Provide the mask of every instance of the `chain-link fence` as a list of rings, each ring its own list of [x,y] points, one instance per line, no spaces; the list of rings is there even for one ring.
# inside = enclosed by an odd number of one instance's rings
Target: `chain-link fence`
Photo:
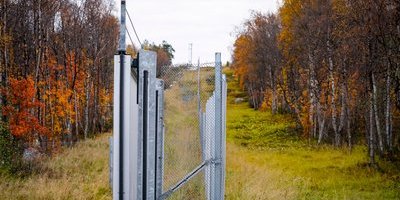
[[[113,186],[113,198],[126,199],[220,199],[224,199],[225,138],[226,82],[221,71],[221,65],[220,54],[216,54],[216,61],[211,63],[192,65],[179,65],[159,67],[156,71],[156,54],[153,52],[141,50],[138,59],[132,62],[127,58],[116,58],[116,64],[121,61],[132,64],[131,68],[121,68],[125,70],[120,74],[117,65],[115,69],[115,77],[124,76],[120,83],[115,81],[114,108],[114,119],[114,134],[110,162],[112,175],[110,179]]]
[[[166,66],[161,69],[160,78],[164,80],[165,86],[165,97],[164,101],[165,105],[165,116],[164,121],[165,125],[164,140],[164,179],[163,188],[164,192],[173,193],[170,199],[209,199],[208,195],[211,182],[210,178],[210,170],[207,166],[212,165],[212,159],[214,148],[212,135],[213,136],[215,132],[215,101],[214,94],[216,86],[215,81],[215,63],[206,63],[194,65],[184,65]],[[206,118],[206,113],[210,113]]]

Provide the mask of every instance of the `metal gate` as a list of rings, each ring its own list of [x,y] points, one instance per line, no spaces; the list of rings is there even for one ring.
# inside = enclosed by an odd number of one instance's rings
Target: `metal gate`
[[[224,199],[225,161],[226,82],[225,77],[222,73],[221,58],[220,53],[216,53],[215,62],[206,64],[165,66],[156,71],[156,56],[155,52],[140,50],[136,60],[131,61],[130,56],[115,56],[114,85],[114,124],[110,162],[111,166],[110,171],[113,190],[113,199]],[[121,71],[121,62],[126,64]]]

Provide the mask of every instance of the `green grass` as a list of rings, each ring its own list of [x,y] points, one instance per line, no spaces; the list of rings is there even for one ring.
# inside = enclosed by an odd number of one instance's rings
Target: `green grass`
[[[356,145],[351,153],[346,149],[336,149],[328,145],[317,146],[298,136],[295,124],[290,115],[273,115],[268,112],[259,112],[248,107],[247,103],[234,104],[235,97],[246,97],[232,77],[232,71],[225,71],[229,79],[229,90],[227,118],[227,158],[226,181],[226,199],[250,200],[257,199],[400,199],[400,177],[399,166],[379,161],[380,170],[369,167],[365,147]],[[63,150],[60,154],[48,159],[43,160],[39,171],[29,176],[22,178],[0,175],[0,199],[111,199],[111,191],[108,184],[108,152],[108,133],[96,138],[81,142],[72,148]],[[171,128],[183,130],[175,133],[178,137],[169,142],[180,142],[175,147],[188,148],[186,153],[190,154],[187,138],[180,135],[186,133],[185,126],[178,126],[173,124],[190,117],[181,115],[193,105],[173,107],[171,103],[168,108],[169,115],[174,116],[174,120],[167,122]],[[201,199],[204,195],[203,181],[204,175],[196,177],[170,198],[173,199]],[[173,159],[198,161],[195,155],[190,158],[181,154],[182,158],[177,157]],[[178,176],[178,174],[166,174],[166,178],[170,176]],[[188,163],[184,166],[191,166],[196,163]],[[165,163],[168,165],[180,163],[174,163]]]
[[[248,107],[247,103],[234,104],[234,99],[238,96],[243,96],[234,78],[229,75],[229,90],[227,118],[227,165],[226,198],[231,199],[400,199],[400,174],[398,166],[380,161],[381,170],[369,167],[366,148],[362,146],[355,146],[351,153],[346,149],[336,149],[327,145],[318,146],[314,144],[308,144],[307,140],[300,138],[293,119],[287,115],[273,115],[269,112],[256,111]]]

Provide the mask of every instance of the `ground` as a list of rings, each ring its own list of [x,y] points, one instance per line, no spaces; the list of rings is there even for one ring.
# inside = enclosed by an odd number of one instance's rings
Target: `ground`
[[[273,115],[269,112],[256,111],[248,107],[246,102],[235,104],[234,100],[238,97],[247,98],[240,89],[230,70],[226,71],[229,79],[229,92],[227,118],[227,158],[226,181],[226,199],[373,199],[400,199],[400,175],[399,168],[394,165],[380,161],[380,169],[369,167],[366,149],[361,145],[356,145],[351,152],[347,149],[337,149],[327,145],[315,145],[300,137],[293,119],[288,115]],[[112,134],[102,134],[97,137],[80,143],[51,158],[44,160],[38,172],[23,178],[0,175],[0,199],[111,199],[111,191],[109,187],[108,148],[108,137]]]
[[[230,79],[227,116],[227,166],[226,199],[400,199],[400,174],[399,167],[393,164],[380,161],[378,170],[368,165],[368,159],[365,145],[356,145],[351,152],[346,148],[335,148],[329,145],[323,145],[309,144],[305,138],[301,138],[293,119],[287,115],[273,115],[269,112],[262,112],[251,109],[246,102],[238,104],[234,103],[235,98],[242,97],[246,98],[240,89],[230,70],[225,71]]]
[[[61,153],[50,159],[43,160],[39,169],[36,169],[34,173],[26,177],[20,178],[3,175],[0,175],[0,199],[9,200],[21,199],[22,200],[69,199],[111,199],[111,190],[109,186],[109,170],[108,166],[109,152],[108,138],[111,134],[101,134],[98,137],[81,142],[72,148],[66,149]]]

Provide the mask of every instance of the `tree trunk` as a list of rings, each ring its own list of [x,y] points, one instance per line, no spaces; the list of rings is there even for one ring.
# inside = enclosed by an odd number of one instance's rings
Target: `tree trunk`
[[[86,95],[86,99],[85,112],[84,110],[85,114],[85,118],[84,135],[85,140],[88,136],[89,126],[89,112],[90,96],[90,82],[89,78],[90,80],[89,76],[87,82],[85,89]]]
[[[375,77],[374,73],[371,73],[372,84],[373,90],[373,105],[374,115],[377,133],[378,137],[378,141],[380,153],[383,153],[384,150],[383,141],[380,124],[380,121],[378,113],[378,108],[377,103],[378,105],[377,93],[377,89]]]
[[[93,110],[92,129],[92,133],[96,133],[97,131],[98,114],[98,93],[97,86],[93,86],[96,88],[94,88],[93,103]]]
[[[373,99],[373,95],[374,94],[370,93],[369,102],[369,146],[368,144],[369,150],[370,164],[375,164],[375,160],[374,143],[374,116]]]
[[[391,110],[390,90],[391,85],[390,68],[390,64],[388,64],[386,78],[386,104],[385,121],[386,135],[387,145],[390,151],[392,150],[392,134]]]
[[[348,146],[351,151],[352,145],[352,138],[350,124],[351,126],[351,120],[349,104],[348,84],[347,83],[347,72],[346,67],[347,66],[343,65],[341,78],[342,76],[341,91],[342,94],[341,99],[341,108],[340,119],[338,131],[340,134],[345,126],[346,127],[347,139]]]
[[[336,102],[336,92],[334,76],[334,69],[333,62],[332,58],[330,54],[331,51],[330,46],[328,41],[328,48],[329,58],[328,56],[329,64],[329,77],[331,88],[331,100],[330,105],[331,103],[332,126],[334,131],[335,139],[335,145],[337,148],[340,144],[340,133],[338,130],[337,123],[337,119]]]
[[[7,51],[8,49],[7,47],[8,45],[6,41],[4,41],[4,46],[3,55],[0,55],[0,56],[2,60],[2,63],[0,59],[0,65],[4,64],[3,65],[1,71],[1,86],[4,88],[8,87],[7,86],[7,81],[8,73],[7,75],[8,67],[8,55]],[[2,9],[3,13],[2,19],[3,21],[3,26],[1,32],[3,37],[5,37],[7,32],[7,1],[3,1],[3,5]],[[1,106],[3,106],[7,104],[6,96],[5,95],[1,95]],[[6,117],[3,113],[1,117],[2,119],[2,121],[6,121]]]
[[[68,146],[72,146],[72,130],[71,132],[72,126],[71,122],[70,117],[68,112],[66,119],[65,124],[66,122],[66,132],[67,142],[66,142]]]
[[[351,127],[351,123],[350,110],[348,106],[347,105],[346,111],[347,119],[348,117],[346,124],[346,130],[348,138],[348,146],[351,151],[352,147],[352,140]]]
[[[316,124],[315,113],[316,103],[317,105],[316,96],[315,89],[316,89],[315,70],[315,68],[313,58],[311,54],[311,52],[310,51],[308,55],[309,57],[309,85],[310,105],[309,112],[310,130],[310,137],[316,138]]]
[[[36,40],[35,45],[35,50],[36,62],[35,71],[34,84],[34,88],[37,89],[39,80],[39,72],[42,60],[42,55],[43,51],[42,46],[42,28],[41,23],[42,17],[41,4],[41,0],[38,0],[38,15],[36,20],[37,26],[37,31],[35,39]],[[35,97],[34,95],[33,102],[34,104],[35,102]]]
[[[276,89],[274,77],[274,73],[272,69],[272,67],[270,67],[271,69],[269,70],[270,74],[270,83],[272,91],[272,113],[275,114],[276,114],[277,110],[277,100]]]
[[[318,143],[319,144],[321,143],[325,132],[325,118],[322,114],[321,110],[321,106],[319,102],[317,105],[317,114],[319,126],[319,130]]]
[[[76,91],[74,91],[74,95],[75,111],[75,135],[78,140],[79,130],[79,122],[78,118],[79,114],[78,109],[78,101]]]

